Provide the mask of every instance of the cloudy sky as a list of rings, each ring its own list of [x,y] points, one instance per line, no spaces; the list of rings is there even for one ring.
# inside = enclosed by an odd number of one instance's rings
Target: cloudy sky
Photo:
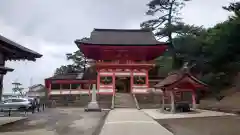
[[[11,83],[14,81],[18,81],[23,84],[24,87],[28,87],[31,84],[44,83],[44,78],[49,77],[53,74],[55,69],[61,65],[67,63],[65,56],[65,54],[77,50],[76,45],[72,42],[76,39],[89,36],[90,32],[95,28],[139,28],[139,24],[148,18],[144,15],[147,8],[146,4],[150,0],[20,0],[0,0],[0,34],[42,54],[43,54],[43,57],[35,62],[21,61],[7,62],[7,66],[15,69],[14,72],[8,73],[4,78],[4,93],[8,93],[11,92]],[[182,11],[183,21],[190,24],[201,25],[208,27],[212,26],[216,23],[227,19],[228,13],[220,8],[225,5],[234,0],[193,0],[187,3],[186,7]]]

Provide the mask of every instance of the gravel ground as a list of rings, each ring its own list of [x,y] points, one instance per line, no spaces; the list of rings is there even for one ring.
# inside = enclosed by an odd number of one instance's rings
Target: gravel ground
[[[0,135],[97,135],[100,131],[102,125],[106,116],[107,112],[84,112],[84,110],[80,108],[55,108],[53,109],[47,109],[46,111],[28,115],[28,119],[23,121],[15,122],[17,123],[10,124],[0,127]]]
[[[219,117],[214,117],[194,118],[174,119],[157,120],[158,122],[170,131],[176,135],[240,135],[240,116],[223,116]]]

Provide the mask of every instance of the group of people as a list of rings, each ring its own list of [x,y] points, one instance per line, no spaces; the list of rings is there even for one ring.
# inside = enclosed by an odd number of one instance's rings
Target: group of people
[[[42,102],[41,101],[39,97],[37,97],[33,99],[31,103],[31,107],[32,113],[35,113],[36,108],[39,113],[40,111],[41,105],[42,107],[43,112],[45,108],[45,104]]]

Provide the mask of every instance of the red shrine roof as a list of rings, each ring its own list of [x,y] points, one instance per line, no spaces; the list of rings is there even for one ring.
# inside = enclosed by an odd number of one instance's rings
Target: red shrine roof
[[[188,72],[182,71],[177,71],[179,72],[174,72],[169,74],[166,78],[154,86],[156,88],[169,88],[174,90],[175,89],[185,89],[190,90],[188,89],[194,90],[198,88],[205,88],[207,85],[193,76]]]
[[[167,48],[167,43],[160,42],[155,39],[154,35],[151,30],[147,29],[143,30],[141,29],[94,29],[91,34],[90,38],[87,40],[76,40],[75,42],[80,49],[84,54],[87,57],[96,60],[116,60],[120,59],[137,60],[152,60],[161,55]]]

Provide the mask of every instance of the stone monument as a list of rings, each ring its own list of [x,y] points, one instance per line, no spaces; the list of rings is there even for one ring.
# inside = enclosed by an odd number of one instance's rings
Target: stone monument
[[[85,111],[101,111],[101,108],[100,108],[96,99],[96,84],[93,84],[91,96],[91,101],[88,105],[86,109],[85,107]]]

